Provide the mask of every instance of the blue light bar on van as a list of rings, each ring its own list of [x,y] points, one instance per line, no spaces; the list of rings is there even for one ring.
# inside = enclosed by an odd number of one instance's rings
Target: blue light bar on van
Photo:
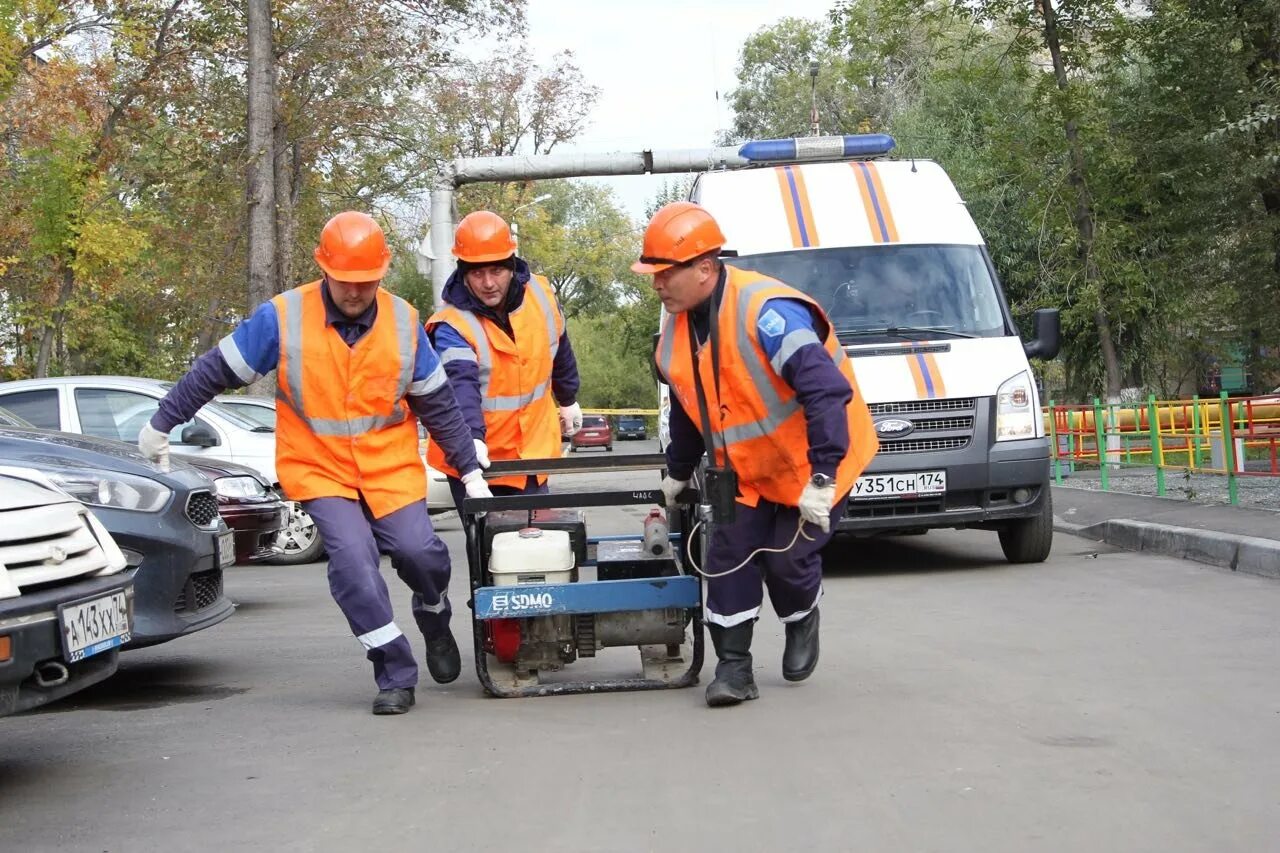
[[[877,156],[886,154],[894,148],[896,144],[893,138],[886,134],[861,134],[855,135],[815,137],[752,141],[745,144],[739,149],[739,155],[751,162],[822,160]]]

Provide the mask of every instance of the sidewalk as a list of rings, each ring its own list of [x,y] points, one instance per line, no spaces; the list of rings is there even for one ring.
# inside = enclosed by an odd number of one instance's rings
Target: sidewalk
[[[1263,509],[1194,503],[1184,500],[1075,488],[1068,486],[1053,486],[1055,530],[1101,541],[1130,550],[1147,551],[1192,560],[1261,576],[1280,578],[1280,512]]]

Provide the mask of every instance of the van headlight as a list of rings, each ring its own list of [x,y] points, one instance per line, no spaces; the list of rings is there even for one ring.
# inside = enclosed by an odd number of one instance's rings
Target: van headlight
[[[1025,371],[1014,376],[1002,383],[997,392],[996,441],[1000,441],[1031,438],[1035,437],[1035,413],[1033,409],[1033,394],[1030,374]]]
[[[72,468],[43,468],[44,473],[68,494],[87,505],[146,512],[158,512],[167,505],[172,494],[171,490],[160,482],[144,477],[117,472]]]
[[[214,481],[215,492],[219,497],[232,498],[249,498],[262,497],[267,494],[266,488],[255,478],[247,476],[218,477]]]

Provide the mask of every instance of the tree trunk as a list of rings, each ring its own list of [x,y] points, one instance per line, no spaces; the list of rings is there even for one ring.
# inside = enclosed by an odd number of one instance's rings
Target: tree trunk
[[[274,132],[274,185],[276,212],[277,241],[276,246],[276,293],[282,292],[294,286],[292,266],[296,239],[296,209],[299,193],[299,178],[298,147],[296,143],[290,145],[287,136],[287,126],[282,118],[277,116]]]
[[[1111,328],[1103,292],[1103,285],[1094,255],[1095,221],[1091,198],[1086,180],[1086,163],[1077,124],[1074,118],[1067,118],[1064,127],[1070,159],[1069,182],[1076,191],[1076,203],[1074,217],[1079,242],[1078,251],[1084,266],[1084,278],[1088,291],[1096,291],[1098,303],[1094,314],[1106,373],[1106,394],[1109,401],[1119,401],[1122,379],[1119,358]],[[1056,12],[1053,0],[1037,0],[1043,18],[1045,43],[1051,55],[1058,91],[1065,93],[1069,85],[1058,32]]]
[[[62,282],[56,303],[52,312],[49,325],[45,327],[41,339],[35,372],[35,378],[47,378],[55,341],[64,319],[65,308],[74,290],[75,281],[73,269],[68,264],[62,270]]]
[[[249,313],[274,295],[276,282],[276,223],[273,139],[276,71],[273,44],[270,0],[246,0],[248,25],[247,118],[248,159],[247,166],[247,193],[248,215],[247,242],[248,271],[247,308]],[[270,381],[258,380],[249,389],[255,393],[267,393]]]

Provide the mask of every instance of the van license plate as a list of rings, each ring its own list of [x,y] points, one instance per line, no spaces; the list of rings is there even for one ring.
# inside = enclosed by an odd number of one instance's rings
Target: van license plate
[[[946,493],[946,471],[941,471],[867,475],[857,478],[851,497],[856,500],[891,498],[908,498],[926,495],[941,494]]]
[[[217,543],[218,561],[220,567],[225,567],[234,563],[236,558],[235,552],[234,531],[217,534]]]
[[[64,656],[67,662],[74,663],[96,654],[118,647],[131,639],[130,617],[127,596],[125,590],[115,590],[105,595],[77,602],[60,605],[58,611],[62,631]]]

